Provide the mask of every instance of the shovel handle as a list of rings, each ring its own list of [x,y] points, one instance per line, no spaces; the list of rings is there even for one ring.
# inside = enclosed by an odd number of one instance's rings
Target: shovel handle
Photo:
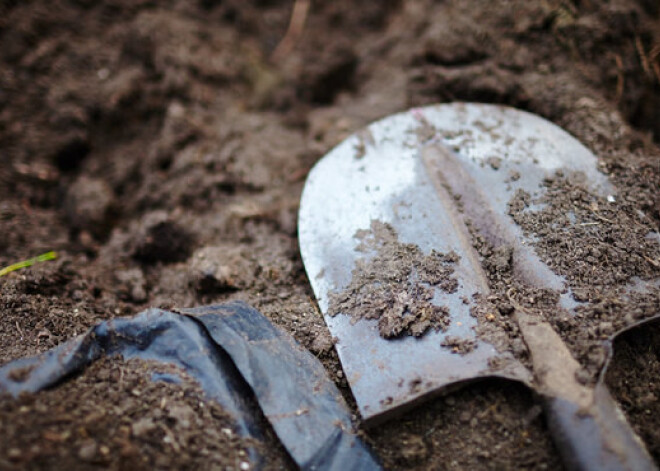
[[[545,398],[545,407],[551,433],[567,468],[578,471],[644,471],[657,469],[643,443],[627,422],[623,413],[611,396],[601,379],[593,389],[578,382],[576,376],[580,366],[557,333],[546,321],[530,316],[520,308],[514,315],[530,353],[540,389]]]
[[[607,388],[599,382],[594,391],[592,404],[586,409],[570,401],[555,397],[546,398],[545,406],[551,433],[567,468],[576,471],[645,471],[658,469],[641,440],[630,427],[617,403],[613,400]]]

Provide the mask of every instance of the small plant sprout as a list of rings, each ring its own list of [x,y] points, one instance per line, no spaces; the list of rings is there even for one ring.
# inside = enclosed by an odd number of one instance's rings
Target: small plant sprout
[[[55,251],[51,251],[40,255],[36,257],[21,261],[0,269],[0,277],[4,276],[14,271],[24,268],[29,267],[37,263],[42,262],[53,260],[57,258],[57,254]]]

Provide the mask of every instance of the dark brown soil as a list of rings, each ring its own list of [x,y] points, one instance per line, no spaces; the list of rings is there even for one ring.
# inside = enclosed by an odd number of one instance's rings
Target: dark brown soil
[[[546,182],[549,192],[538,201],[522,202],[524,195],[518,195],[510,206],[511,214],[524,231],[537,237],[535,247],[542,260],[550,266],[554,272],[564,276],[572,292],[572,298],[579,303],[575,317],[560,309],[543,309],[544,316],[557,328],[594,380],[602,368],[605,357],[603,342],[615,333],[637,321],[660,314],[660,241],[656,223],[623,195],[623,201],[609,201],[593,194],[561,177]],[[658,188],[638,189],[637,195],[639,199],[651,198]],[[526,211],[529,204],[545,204],[540,211]]]
[[[249,458],[248,449],[253,447],[267,457],[268,469],[281,469],[288,465],[288,457],[271,435],[269,445],[239,437],[229,416],[215,402],[206,400],[200,388],[180,370],[170,366],[136,360],[125,361],[116,357],[99,360],[79,376],[54,389],[37,394],[23,394],[17,401],[7,397],[0,398],[0,432],[3,438],[0,448],[0,468],[5,470],[32,469],[232,469],[249,470],[258,465]],[[151,380],[154,373],[179,383]]]
[[[488,469],[492,470],[511,469],[515,465],[515,469],[562,469],[561,463],[547,434],[541,409],[529,392],[511,383],[500,381],[484,382],[477,388],[466,388],[427,405],[422,409],[373,432],[372,438],[378,451],[388,469]]]
[[[444,255],[434,251],[425,256],[417,245],[400,243],[396,232],[390,225],[372,221],[370,231],[360,231],[354,236],[361,242],[357,250],[367,252],[376,252],[374,256],[366,262],[359,260],[354,268],[351,282],[342,292],[331,294],[328,312],[331,316],[342,314],[351,316],[354,321],[364,318],[377,320],[380,336],[389,339],[405,335],[420,337],[430,330],[446,330],[449,323],[449,309],[445,306],[439,306],[431,302],[435,294],[436,288],[448,293],[455,293],[459,282],[451,275],[455,272],[453,266],[458,260],[458,256],[452,253]]]
[[[350,393],[303,270],[296,238],[296,212],[304,179],[311,166],[337,142],[371,121],[412,106],[456,100],[502,103],[534,112],[565,128],[598,155],[602,169],[618,189],[616,206],[575,190],[583,225],[542,238],[539,249],[585,298],[579,316],[550,318],[592,379],[604,357],[600,341],[620,327],[659,312],[656,251],[616,245],[623,230],[638,244],[652,244],[641,236],[660,224],[660,36],[658,3],[646,0],[553,0],[494,2],[471,0],[387,2],[312,1],[302,37],[274,61],[270,57],[287,30],[294,0],[108,0],[0,1],[0,267],[56,249],[59,258],[0,278],[0,364],[45,350],[83,332],[99,320],[136,313],[148,306],[188,306],[233,299],[248,301],[320,357],[350,402]],[[389,469],[556,469],[560,467],[535,398],[515,383],[472,384],[383,428],[365,432]],[[117,438],[140,422],[125,414],[79,435],[84,418],[61,424],[53,411],[71,402],[70,393],[96,390],[91,377],[111,377],[119,362],[103,362],[73,382],[25,400],[2,400],[3,427],[13,426],[12,439],[0,459],[24,470],[65,458],[68,469],[89,469],[88,455],[106,464],[102,445],[110,448],[113,461],[121,445],[105,441],[117,424]],[[657,458],[657,390],[649,373],[657,370],[657,359],[634,348],[615,358],[609,385]],[[161,468],[207,467],[193,444],[197,439],[229,460],[245,447],[238,439],[221,439],[212,445],[189,429],[176,458]],[[506,248],[484,248],[484,262],[507,293]],[[150,397],[139,396],[155,411],[163,398],[178,397],[169,385],[141,382]],[[173,459],[167,448],[158,450],[147,441],[130,442],[154,464]],[[540,309],[552,301],[545,293],[522,293],[512,300]],[[490,300],[495,322],[506,323],[511,300],[500,296]],[[225,418],[202,414],[198,402],[182,400],[215,430],[222,430]],[[128,389],[116,388],[106,411],[110,418],[116,404],[135,399]],[[646,279],[646,291],[622,292],[621,285]],[[28,404],[45,404],[43,412],[19,413]],[[657,329],[649,332],[649,345],[660,345]],[[548,183],[557,196],[563,194],[560,180]],[[164,415],[153,423],[170,427],[171,419]],[[571,198],[557,201],[562,212]]]
[[[615,351],[614,364],[607,372],[606,381],[614,395],[615,394],[639,435],[643,438],[656,462],[660,462],[660,418],[657,413],[660,409],[660,379],[658,375],[660,368],[660,344],[657,340],[660,329],[660,322],[656,321],[642,329],[636,329],[625,334],[619,338],[615,344]]]

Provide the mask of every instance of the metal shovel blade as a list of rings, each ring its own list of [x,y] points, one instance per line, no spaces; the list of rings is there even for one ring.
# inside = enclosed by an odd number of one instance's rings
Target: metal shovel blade
[[[531,384],[533,375],[507,351],[499,351],[489,342],[475,333],[476,320],[469,311],[476,306],[475,295],[487,295],[488,287],[465,227],[459,229],[459,205],[434,177],[429,165],[443,165],[441,160],[433,162],[433,146],[449,150],[459,171],[489,199],[484,221],[494,214],[494,222],[506,217],[507,204],[519,188],[537,197],[544,191],[543,180],[559,170],[583,173],[593,192],[604,194],[612,192],[606,178],[597,171],[595,156],[570,135],[551,123],[531,114],[505,107],[477,104],[444,104],[409,111],[383,119],[344,141],[318,162],[309,175],[302,196],[299,217],[299,239],[304,264],[319,305],[336,343],[338,353],[364,422],[373,424],[401,410],[440,393],[455,384],[491,376],[505,377]],[[449,288],[420,283],[436,314],[444,314],[442,329],[427,328],[420,336],[402,335],[384,339],[377,320],[346,315],[334,307],[338,293],[344,293],[365,266],[377,259],[377,248],[373,245],[374,233],[384,228],[404,247],[416,246],[424,257],[434,253],[453,254],[451,276],[458,284]],[[543,278],[543,285],[563,290],[562,304],[570,308],[571,298],[562,280],[541,263],[530,248],[522,251],[521,259],[533,278]],[[506,229],[525,246],[525,237],[515,224]],[[471,347],[457,354],[455,339]]]

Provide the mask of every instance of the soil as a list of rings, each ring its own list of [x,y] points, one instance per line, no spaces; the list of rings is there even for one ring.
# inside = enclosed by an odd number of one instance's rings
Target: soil
[[[655,322],[642,329],[634,329],[618,338],[614,346],[615,350],[614,362],[611,368],[607,371],[606,382],[628,416],[639,435],[643,438],[656,462],[660,462],[659,418],[657,412],[660,408],[660,381],[657,374],[660,369],[660,345],[657,340],[660,329],[660,322]]]
[[[502,381],[485,381],[477,388],[464,388],[441,399],[430,403],[400,420],[393,422],[373,431],[371,438],[385,463],[389,469],[510,469],[515,462],[515,469],[563,469],[557,453],[547,433],[541,408],[529,391],[520,388],[514,383]]]
[[[454,336],[447,336],[440,345],[451,349],[452,353],[457,353],[462,355],[468,353],[472,352],[477,346],[476,340]]]
[[[614,196],[608,200],[590,193],[582,186],[577,185],[562,176],[546,181],[548,192],[537,200],[530,200],[527,196],[518,194],[510,206],[510,214],[525,232],[534,236],[536,252],[556,273],[564,276],[577,304],[575,316],[561,309],[543,309],[543,316],[556,327],[582,364],[591,381],[596,380],[607,356],[603,341],[637,321],[657,315],[660,311],[660,247],[656,225],[647,215],[626,199],[617,202]],[[637,196],[641,199],[652,197],[659,187],[639,190]],[[543,209],[535,211],[526,210],[532,204],[543,205]],[[567,232],[571,234],[570,239],[562,235]]]
[[[351,282],[342,292],[331,294],[328,312],[331,316],[341,314],[351,316],[353,321],[360,319],[373,319],[378,321],[379,335],[389,340],[406,334],[419,337],[431,330],[446,330],[449,324],[449,309],[432,302],[436,288],[448,293],[455,293],[459,282],[452,276],[458,257],[455,253],[443,254],[434,251],[425,256],[417,245],[400,243],[395,229],[388,224],[372,221],[369,231],[360,230],[354,236],[361,241],[356,250],[376,253],[369,261],[359,260],[353,270]]]
[[[103,359],[95,363],[82,374],[54,389],[37,394],[23,394],[16,400],[9,397],[0,398],[0,429],[3,439],[0,445],[0,468],[7,470],[30,469],[191,469],[238,469],[246,471],[264,464],[252,462],[248,449],[254,448],[267,457],[267,469],[279,469],[288,464],[288,457],[270,432],[268,444],[239,437],[230,417],[215,402],[205,400],[202,389],[183,372],[172,366],[136,360],[125,361],[120,357]],[[155,374],[166,380],[153,381]]]
[[[304,179],[311,166],[330,148],[371,121],[413,106],[457,100],[501,103],[539,114],[569,131],[598,156],[600,167],[617,188],[616,203],[599,200],[559,179],[547,184],[555,196],[557,232],[539,235],[538,254],[565,276],[584,301],[577,316],[548,316],[584,367],[586,380],[594,378],[605,354],[599,342],[617,329],[658,312],[657,252],[642,235],[660,224],[660,7],[650,0],[552,0],[492,2],[468,0],[388,2],[312,1],[302,34],[289,49],[272,57],[289,24],[294,0],[110,0],[2,1],[0,8],[0,267],[56,249],[59,258],[0,277],[0,364],[47,349],[81,333],[102,319],[134,314],[148,306],[181,307],[239,299],[256,307],[319,357],[350,403],[350,392],[302,267],[296,237],[296,212]],[[363,431],[388,469],[561,469],[536,397],[516,383],[474,383],[382,427]],[[114,404],[135,400],[129,389],[112,389],[113,397],[101,402],[112,421],[88,428],[80,414],[71,422],[57,423],[56,409],[98,386],[92,379],[133,367],[111,360],[93,366],[87,374],[29,399],[2,400],[3,427],[12,427],[11,442],[0,459],[23,470],[65,457],[69,469],[103,466],[118,466],[120,442],[105,442],[113,429],[118,440],[150,418],[158,428],[146,435],[176,426],[169,417],[113,415]],[[614,356],[607,383],[658,460],[656,356],[632,343]],[[553,302],[552,293],[509,292],[506,248],[481,247],[495,293],[485,314],[506,325],[513,301],[542,313]],[[208,463],[190,443],[203,443],[222,464],[246,447],[236,438],[209,441],[187,428],[177,456],[147,441],[129,440],[140,455],[173,470]],[[140,406],[156,410],[163,400],[175,400],[179,386],[145,381]],[[202,414],[199,402],[182,400],[208,428],[222,431],[226,417]],[[567,225],[565,210],[570,206],[584,226]],[[660,344],[658,330],[644,329],[650,347]],[[634,245],[616,245],[623,233]],[[42,412],[19,412],[40,403]],[[504,347],[515,349],[515,331]],[[621,288],[640,279],[635,290]],[[534,223],[548,226],[541,213]],[[40,446],[35,454],[25,444]]]

